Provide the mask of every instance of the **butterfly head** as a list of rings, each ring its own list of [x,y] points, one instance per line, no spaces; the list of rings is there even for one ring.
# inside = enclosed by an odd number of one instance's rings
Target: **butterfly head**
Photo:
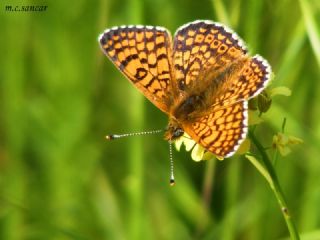
[[[166,129],[165,135],[164,136],[165,140],[172,141],[176,140],[181,137],[184,133],[184,131],[178,122],[173,118],[172,117],[169,121],[169,123]]]

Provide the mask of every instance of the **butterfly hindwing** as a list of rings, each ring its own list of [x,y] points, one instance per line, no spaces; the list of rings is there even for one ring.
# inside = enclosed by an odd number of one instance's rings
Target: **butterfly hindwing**
[[[256,96],[264,89],[268,83],[270,79],[271,72],[271,68],[268,62],[260,56],[257,55],[251,58],[248,58],[244,65],[238,73],[228,79],[226,83],[227,87],[225,87],[224,92],[220,94],[216,101],[221,102],[225,102],[225,104],[229,104],[229,102],[233,102],[245,99],[247,100]]]
[[[242,101],[226,106],[220,105],[216,105],[214,111],[208,113],[208,114],[195,119],[191,122],[187,122],[183,123],[183,129],[191,138],[207,150],[220,157],[229,157],[235,153],[246,136],[248,125],[247,101]]]
[[[169,32],[165,29],[160,27],[143,26],[137,25],[139,26],[125,26],[108,29],[99,37],[100,44],[104,52],[119,69],[150,101],[164,112],[168,112],[168,101],[171,85],[170,87],[171,73],[171,37]]]

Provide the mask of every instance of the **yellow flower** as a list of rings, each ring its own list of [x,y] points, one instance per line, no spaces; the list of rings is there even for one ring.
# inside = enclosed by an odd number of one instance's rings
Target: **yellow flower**
[[[191,157],[194,161],[209,160],[214,158],[214,157],[218,159],[219,160],[224,160],[224,158],[219,156],[215,156],[215,155],[208,151],[199,144],[197,144],[194,140],[190,138],[190,136],[185,133],[182,137],[175,141],[175,146],[178,151],[180,151],[182,145],[186,145],[185,146],[186,151],[191,151]],[[234,154],[243,154],[249,151],[250,145],[250,140],[246,139],[240,146],[236,153]]]
[[[294,136],[286,135],[283,133],[279,132],[278,134],[274,135],[273,140],[273,147],[277,149],[282,156],[284,156],[288,155],[291,151],[291,146],[294,145],[303,143],[303,140]]]

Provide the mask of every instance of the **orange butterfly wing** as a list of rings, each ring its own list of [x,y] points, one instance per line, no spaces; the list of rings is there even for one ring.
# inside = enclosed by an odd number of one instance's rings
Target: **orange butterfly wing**
[[[170,96],[171,88],[170,81],[172,77],[171,63],[170,61],[172,53],[171,46],[171,37],[169,32],[165,29],[160,27],[142,26],[129,26],[115,27],[107,30],[99,36],[99,41],[103,51],[125,76],[156,106],[163,111],[167,113],[169,112],[168,105],[170,105]]]
[[[188,91],[189,89],[193,89],[204,80],[203,78],[199,79],[200,75],[208,70],[216,72],[225,67],[230,63],[237,59],[246,55],[247,50],[242,40],[231,30],[221,24],[210,21],[195,21],[184,25],[177,30],[174,37],[173,56],[173,64],[175,75],[174,87],[178,89]]]
[[[215,105],[215,109],[211,112],[201,117],[197,118],[192,122],[186,122],[182,124],[184,131],[195,141],[201,145],[207,150],[220,157],[229,157],[233,155],[246,137],[248,126],[247,101],[242,101],[227,106]]]
[[[188,92],[191,96],[194,94],[202,93],[203,101],[207,104],[204,109],[199,108],[195,112],[190,114],[189,119],[181,122],[183,130],[190,135],[192,139],[214,154],[221,157],[228,157],[232,156],[246,137],[248,125],[247,100],[259,94],[266,86],[270,78],[271,69],[267,61],[259,56],[251,58],[247,55],[247,51],[241,39],[229,29],[220,24],[209,21],[196,21],[185,25],[178,29],[174,39],[174,55],[173,62],[175,70],[175,85],[179,90]],[[229,71],[233,65],[235,70]],[[217,78],[213,81],[209,76]],[[220,73],[222,77],[216,74]]]
[[[267,85],[270,79],[271,72],[271,68],[267,61],[257,54],[255,57],[249,58],[239,72],[226,83],[226,87],[221,88],[225,90],[223,94],[222,92],[216,101],[224,102],[225,104],[230,103],[237,101],[250,99],[260,94]]]

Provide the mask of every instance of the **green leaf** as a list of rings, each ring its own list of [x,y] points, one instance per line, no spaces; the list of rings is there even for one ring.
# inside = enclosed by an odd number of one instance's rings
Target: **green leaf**
[[[292,93],[290,89],[284,86],[280,86],[278,87],[272,88],[269,93],[270,93],[271,98],[272,97],[277,95],[290,96],[291,96],[291,92]]]

